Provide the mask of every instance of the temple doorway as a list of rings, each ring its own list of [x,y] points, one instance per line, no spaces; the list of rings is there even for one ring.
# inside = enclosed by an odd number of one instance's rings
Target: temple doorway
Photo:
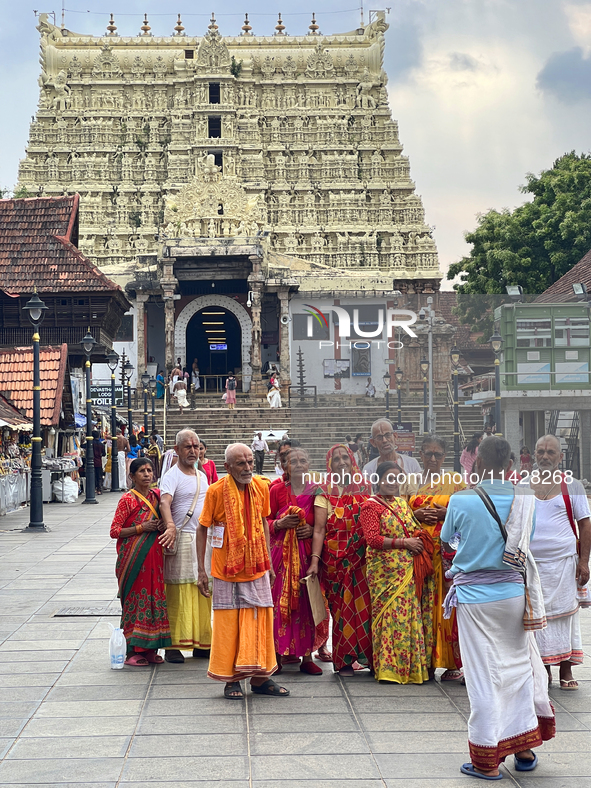
[[[186,367],[191,368],[193,361],[197,357],[201,378],[202,391],[211,392],[222,391],[225,379],[229,371],[235,372],[240,382],[242,370],[242,340],[240,323],[233,313],[219,306],[208,306],[197,311],[189,321],[186,330]]]

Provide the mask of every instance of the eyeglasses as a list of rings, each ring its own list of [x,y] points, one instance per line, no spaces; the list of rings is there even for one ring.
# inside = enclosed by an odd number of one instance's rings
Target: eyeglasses
[[[427,451],[429,452],[423,452],[423,454],[426,458],[430,458],[441,459],[445,456],[444,453],[440,452],[431,452]]]
[[[392,437],[394,434],[395,433],[392,431],[384,433],[382,433],[372,437],[375,440],[384,440],[384,439]]]

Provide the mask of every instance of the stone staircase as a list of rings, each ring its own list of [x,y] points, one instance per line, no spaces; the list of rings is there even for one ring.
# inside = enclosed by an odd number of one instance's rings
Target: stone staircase
[[[231,442],[243,442],[249,445],[257,431],[272,430],[279,434],[287,433],[298,440],[309,450],[312,470],[324,470],[326,449],[338,442],[345,442],[345,435],[349,434],[354,438],[359,431],[369,439],[372,422],[386,414],[385,399],[348,398],[353,401],[327,405],[328,398],[320,400],[317,407],[292,401],[292,406],[274,410],[258,402],[239,398],[235,410],[231,411],[225,406],[220,407],[219,398],[210,402],[197,402],[197,410],[186,410],[182,416],[176,408],[168,408],[167,415],[166,444],[172,446],[177,431],[185,427],[193,428],[208,445],[208,457],[214,460],[218,466],[222,466],[225,447]],[[442,396],[437,398],[434,403],[438,433],[448,443],[448,468],[453,466],[453,419],[446,399]],[[460,406],[460,422],[467,440],[483,426],[479,407]],[[402,421],[412,423],[417,445],[416,457],[420,443],[419,427],[422,415],[422,400],[402,405]],[[395,422],[397,418],[396,394],[390,400],[390,419]],[[162,435],[163,415],[160,409],[156,414],[156,423]],[[141,424],[143,420],[143,412],[135,410],[134,421]],[[269,458],[264,465],[267,472],[272,471],[272,462]]]

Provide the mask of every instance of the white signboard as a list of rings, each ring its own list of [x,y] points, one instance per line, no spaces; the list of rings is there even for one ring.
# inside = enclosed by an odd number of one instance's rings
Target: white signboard
[[[536,363],[517,363],[517,380],[518,384],[529,384],[550,383],[550,362],[540,362]]]
[[[589,383],[588,362],[561,362],[556,364],[556,374],[555,379],[557,384],[574,383]]]

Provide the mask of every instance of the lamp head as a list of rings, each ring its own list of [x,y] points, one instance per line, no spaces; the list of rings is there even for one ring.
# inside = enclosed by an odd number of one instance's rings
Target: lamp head
[[[503,341],[502,337],[497,333],[495,332],[489,341],[493,350],[495,354],[499,353],[502,347]]]
[[[506,288],[507,293],[511,298],[513,300],[517,302],[522,302],[523,298],[523,287],[520,285],[507,285]]]
[[[48,309],[44,302],[40,299],[36,292],[30,299],[22,309],[27,310],[29,319],[33,325],[37,325],[42,322],[44,315],[44,311]]]
[[[391,381],[391,376],[389,372],[387,371],[383,376],[383,380],[385,385],[387,389],[389,389]]]
[[[458,348],[454,345],[451,350],[450,353],[450,358],[454,367],[457,367],[459,364],[460,356],[460,352]]]
[[[424,377],[427,375],[429,368],[429,361],[425,358],[423,358],[420,362],[420,368],[422,373]]]
[[[395,371],[395,376],[396,382],[399,387],[402,382],[403,378],[403,371],[399,366]]]
[[[583,301],[587,299],[587,293],[588,295],[587,286],[583,283],[573,283],[572,285],[573,291],[575,295],[579,301]]]
[[[149,385],[150,375],[146,370],[141,376],[141,382],[144,389],[147,389],[148,385]]]
[[[111,372],[114,372],[118,365],[119,361],[119,357],[117,353],[112,349],[106,356],[107,363]]]
[[[128,361],[126,361],[123,367],[123,371],[126,379],[129,382],[132,376],[134,369],[133,365]]]
[[[89,330],[82,340],[81,344],[82,344],[85,354],[90,357],[94,348],[97,343],[92,335]]]
[[[154,377],[150,377],[149,382],[149,387],[152,393],[155,393],[157,386],[157,382],[155,378]]]

